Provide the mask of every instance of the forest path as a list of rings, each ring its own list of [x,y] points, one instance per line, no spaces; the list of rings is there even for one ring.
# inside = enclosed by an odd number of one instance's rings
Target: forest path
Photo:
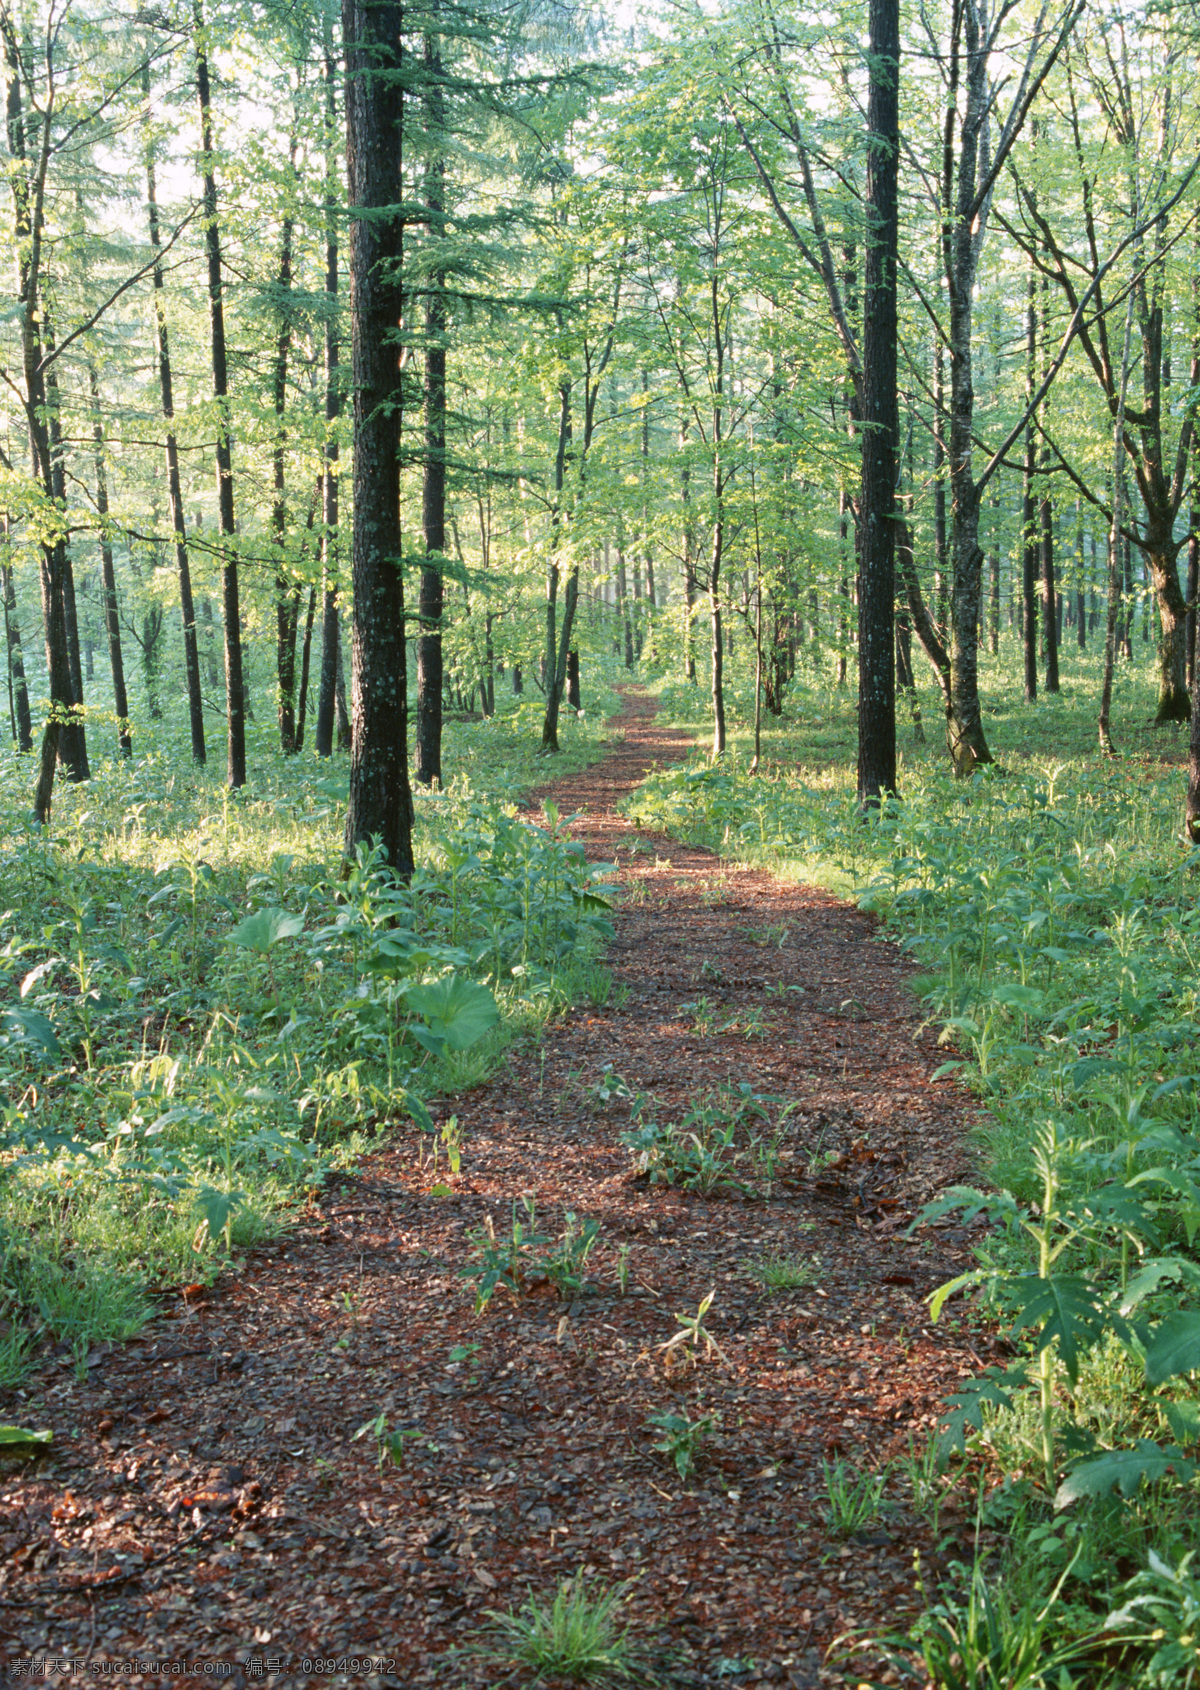
[[[629,690],[622,739],[598,765],[544,789],[596,860],[618,863],[625,894],[616,914],[611,996],[550,1023],[544,1041],[516,1047],[489,1083],[435,1110],[462,1128],[461,1173],[423,1170],[411,1131],[328,1187],[294,1231],[89,1372],[35,1389],[59,1435],[54,1460],[0,1482],[0,1534],[9,1541],[7,1659],[233,1662],[232,1682],[311,1683],[313,1660],[324,1681],[471,1690],[529,1683],[528,1676],[453,1653],[479,1632],[485,1608],[506,1608],[584,1568],[606,1584],[629,1580],[627,1613],[643,1652],[645,1684],[818,1686],[846,1681],[824,1650],[848,1629],[892,1630],[913,1606],[913,1549],[928,1572],[954,1551],[952,1518],[935,1546],[897,1467],[884,1513],[847,1540],[828,1529],[824,1461],[872,1470],[928,1432],[941,1397],[980,1362],[963,1335],[929,1325],[924,1295],[967,1262],[967,1238],[947,1229],[913,1242],[903,1232],[924,1200],[963,1172],[964,1097],[930,1076],[940,1059],[904,983],[911,964],[852,905],[633,828],[615,808],[653,765],[686,752],[687,739],[656,724],[654,700]],[[628,1096],[601,1097],[607,1064],[663,1123],[699,1108],[715,1131],[728,1084],[788,1103],[774,1184],[744,1154],[735,1186],[703,1194],[634,1177]],[[536,1280],[519,1301],[500,1291],[480,1317],[459,1273],[487,1216],[503,1238],[518,1198],[535,1192],[539,1229],[557,1239],[567,1211],[601,1221],[585,1289],[566,1302]],[[654,1450],[649,1416],[715,1417],[687,1479]],[[353,1434],[378,1415],[412,1432],[398,1466],[376,1469],[374,1439]],[[663,1349],[710,1292],[710,1354]],[[795,1258],[808,1282],[770,1294],[753,1277],[762,1261]]]

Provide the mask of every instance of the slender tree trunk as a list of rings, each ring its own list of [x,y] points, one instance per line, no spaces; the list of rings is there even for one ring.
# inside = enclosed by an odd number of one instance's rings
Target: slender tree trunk
[[[326,98],[325,285],[324,355],[325,359],[325,437],[323,451],[323,485],[321,663],[314,737],[315,752],[324,759],[333,755],[335,698],[341,639],[337,593],[338,571],[338,449],[336,427],[341,407],[337,305],[339,259],[337,233],[338,163],[337,147],[336,68],[331,27],[327,20],[324,56]]]
[[[105,624],[108,640],[115,710],[118,721],[119,750],[122,757],[131,755],[132,746],[118,611],[113,554],[107,524],[109,510],[104,437],[101,416],[98,376],[94,361],[89,358],[88,366],[96,476],[96,505],[100,523],[100,544],[102,568]]]
[[[934,506],[935,614],[938,627],[943,637],[948,624],[948,553],[945,466],[945,416],[944,351],[940,336],[935,329],[933,371],[933,460]]]
[[[227,733],[227,784],[234,789],[244,786],[246,778],[245,722],[246,714],[231,448],[231,425],[223,299],[222,263],[216,187],[207,34],[200,0],[193,0],[197,65],[197,88],[200,114],[203,199],[211,332],[211,360],[216,413],[216,466],[219,524],[224,553],[222,571]]]
[[[543,720],[542,743],[544,750],[555,753],[559,750],[558,723],[562,691],[559,679],[560,659],[564,680],[566,656],[569,641],[568,602],[571,598],[569,582],[564,599],[563,626],[561,643],[558,636],[557,599],[561,575],[558,554],[560,528],[564,518],[562,503],[565,484],[567,459],[572,437],[572,384],[569,377],[564,377],[559,384],[560,409],[555,464],[555,502],[550,554],[547,569],[545,622],[546,638],[543,660],[546,692],[546,707]],[[572,573],[577,594],[578,567]],[[569,607],[572,620],[575,606],[573,600]]]
[[[633,632],[629,607],[627,577],[623,534],[618,534],[617,546],[616,589],[618,615],[622,623],[623,637],[623,662],[626,669],[632,669],[635,662]]]
[[[423,539],[427,556],[435,560],[422,567],[419,600],[420,631],[417,644],[417,716],[415,780],[422,785],[441,784],[444,583],[441,560],[446,546],[446,349],[447,317],[444,274],[436,271],[429,277],[425,316],[424,455],[422,498]],[[425,79],[423,102],[428,161],[425,176],[425,200],[429,241],[440,244],[445,239],[446,117],[441,55],[437,38],[429,34],[424,41]]]
[[[301,666],[295,738],[295,751],[298,755],[303,749],[305,735],[310,673],[312,638],[316,599],[316,587],[310,587],[301,655]]]
[[[3,597],[4,609],[10,712],[14,741],[21,752],[32,750],[32,720],[25,673],[13,571],[10,564],[5,562],[0,565],[0,593]],[[8,519],[4,518],[4,546],[8,545]]]
[[[156,262],[153,271],[156,341],[163,415],[166,424],[165,451],[168,496],[178,576],[192,755],[198,766],[207,763],[198,644],[176,435],[174,428],[173,382],[165,304],[165,286],[161,263]],[[153,150],[148,140],[146,150],[146,165],[150,242],[157,255],[161,246]],[[150,94],[149,65],[143,69],[142,89],[148,106]]]
[[[349,184],[352,355],[354,404],[353,645],[353,723],[349,805],[345,840],[348,857],[377,839],[387,863],[405,879],[413,873],[412,825],[413,811],[407,759],[408,702],[403,577],[393,561],[402,555],[399,471],[402,396],[399,340],[402,309],[403,224],[398,208],[403,198],[403,100],[399,80],[402,50],[403,7],[388,1],[342,0],[343,39],[346,62],[347,171]]]
[[[1108,603],[1101,701],[1098,730],[1101,751],[1109,756],[1115,752],[1111,732],[1111,701],[1121,607],[1122,578],[1121,549],[1124,432],[1123,423],[1129,375],[1135,290],[1131,287],[1129,292],[1119,390],[1119,400],[1115,413],[1112,450],[1112,506],[1108,550]]]
[[[1048,694],[1057,694],[1060,689],[1058,652],[1060,629],[1060,617],[1055,579],[1053,509],[1049,472],[1051,465],[1050,447],[1045,443],[1041,455],[1042,488],[1040,503],[1040,562],[1045,660],[1045,689]],[[1041,357],[1041,377],[1046,376],[1048,365],[1048,281],[1043,278],[1041,285],[1041,303],[1039,329]]]
[[[895,489],[898,467],[896,254],[898,239],[897,171],[899,147],[899,0],[869,0],[870,31],[866,211],[868,233],[864,268],[863,433],[859,604],[858,803],[875,809],[896,787],[895,658]]]
[[[1032,417],[1026,425],[1022,517],[1023,551],[1023,631],[1025,700],[1031,703],[1037,699],[1038,683],[1037,583],[1040,559],[1037,520],[1036,476],[1037,459],[1035,428]],[[1025,397],[1028,404],[1035,390],[1037,346],[1036,271],[1031,258],[1027,272]]]
[[[276,561],[275,584],[277,702],[277,718],[282,755],[289,756],[296,752],[295,701],[295,665],[301,584],[289,580],[285,565],[287,534],[286,469],[286,409],[288,364],[292,337],[292,309],[291,304],[294,220],[289,205],[283,218],[275,296],[279,316],[273,376],[273,400],[275,435],[272,457],[273,483],[271,531]],[[288,190],[295,189],[296,140],[293,133],[289,146]]]

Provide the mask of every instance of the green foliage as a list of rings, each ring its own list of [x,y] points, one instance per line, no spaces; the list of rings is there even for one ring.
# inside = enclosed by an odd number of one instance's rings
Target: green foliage
[[[711,1411],[693,1420],[687,1414],[670,1411],[656,1411],[648,1416],[648,1425],[663,1436],[650,1447],[670,1458],[680,1478],[686,1482],[695,1467],[705,1437],[720,1423],[719,1416]]]
[[[604,1590],[581,1572],[560,1583],[550,1601],[540,1601],[531,1594],[519,1609],[486,1612],[498,1636],[482,1650],[491,1658],[531,1670],[535,1681],[560,1677],[584,1682],[623,1681],[643,1677],[628,1627],[621,1624],[623,1595],[621,1588]]]
[[[676,1185],[708,1194],[722,1187],[746,1189],[735,1173],[740,1163],[747,1161],[770,1182],[774,1176],[778,1160],[778,1138],[773,1134],[765,1140],[751,1130],[756,1123],[769,1123],[771,1110],[780,1100],[759,1095],[747,1081],[736,1085],[693,1097],[681,1121],[668,1124],[645,1118],[649,1102],[642,1096],[635,1099],[633,1108],[634,1126],[620,1137],[633,1154],[636,1172],[653,1183]]]
[[[838,1538],[849,1538],[861,1531],[879,1516],[888,1478],[888,1471],[858,1473],[841,1457],[833,1461],[823,1460],[823,1469],[827,1502],[826,1518],[830,1534]]]
[[[505,1289],[515,1297],[521,1296],[529,1281],[538,1277],[549,1281],[564,1300],[573,1297],[586,1287],[586,1262],[600,1235],[600,1222],[591,1216],[580,1219],[570,1211],[564,1216],[563,1229],[557,1242],[538,1230],[535,1198],[526,1196],[513,1205],[510,1232],[499,1237],[491,1216],[486,1216],[482,1227],[469,1234],[472,1262],[458,1273],[474,1287],[477,1314],[484,1311],[497,1289]]]
[[[0,1342],[0,1378],[15,1380],[45,1342],[67,1342],[82,1359],[91,1345],[130,1334],[149,1314],[144,1287],[212,1277],[227,1259],[280,1226],[330,1170],[359,1154],[378,1125],[394,1119],[436,1137],[423,1096],[481,1078],[515,1028],[537,1030],[568,1001],[609,929],[604,869],[587,863],[560,823],[537,829],[466,785],[418,800],[418,870],[410,888],[395,883],[365,851],[342,879],[340,786],[324,766],[269,760],[252,796],[224,794],[214,777],[177,778],[167,749],[98,767],[87,789],[61,791],[53,829],[35,833],[14,822],[0,837],[0,1083],[8,1100],[0,1117],[0,1295],[12,1324]],[[449,728],[446,752],[479,770],[471,733],[509,745],[505,720]],[[515,746],[496,778],[508,783],[536,765]],[[17,818],[17,768],[0,765],[0,795]],[[577,764],[596,752],[598,726],[563,756]],[[454,1167],[462,1142],[444,1126],[440,1148]]]

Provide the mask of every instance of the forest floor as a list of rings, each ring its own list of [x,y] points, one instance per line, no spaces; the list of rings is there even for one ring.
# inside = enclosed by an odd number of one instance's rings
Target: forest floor
[[[928,1324],[927,1292],[969,1263],[969,1237],[949,1227],[905,1235],[922,1203],[966,1172],[970,1100],[931,1075],[942,1058],[906,984],[912,965],[853,905],[633,828],[617,806],[655,764],[685,755],[689,742],[656,724],[654,700],[632,690],[605,760],[545,789],[593,858],[620,866],[611,996],[550,1022],[544,1041],[511,1048],[489,1084],[433,1110],[461,1127],[461,1170],[422,1166],[416,1131],[397,1130],[382,1151],[327,1184],[293,1228],[206,1291],[174,1296],[136,1342],[89,1356],[85,1380],[67,1359],[0,1398],[0,1417],[54,1429],[53,1453],[33,1464],[0,1464],[0,1656],[15,1684],[40,1660],[150,1680],[149,1663],[232,1663],[230,1682],[361,1682],[462,1690],[529,1683],[529,1675],[471,1653],[492,1609],[506,1609],[586,1568],[599,1585],[624,1584],[642,1684],[815,1686],[859,1681],[827,1648],[848,1631],[895,1632],[916,1609],[914,1550],[929,1582],[955,1553],[970,1560],[970,1521],[944,1512],[937,1540],[909,1501],[900,1458],[925,1445],[943,1396],[984,1361],[963,1331]],[[787,1104],[774,1180],[695,1192],[639,1179],[628,1147],[632,1093],[651,1099],[643,1114],[678,1123],[691,1105],[710,1136],[742,1086]],[[519,1300],[501,1288],[479,1316],[462,1270],[487,1216],[503,1240],[519,1198],[536,1193],[538,1229],[557,1239],[567,1211],[602,1223],[583,1287],[564,1301],[536,1276]],[[894,1466],[882,1513],[846,1538],[827,1519],[826,1462],[852,1474]],[[659,1413],[715,1417],[686,1478],[654,1448]],[[376,1466],[376,1439],[353,1434],[379,1415],[412,1432],[398,1465]],[[771,1258],[793,1259],[803,1284],[770,1293],[754,1276]],[[717,1347],[664,1346],[713,1294],[703,1325]]]

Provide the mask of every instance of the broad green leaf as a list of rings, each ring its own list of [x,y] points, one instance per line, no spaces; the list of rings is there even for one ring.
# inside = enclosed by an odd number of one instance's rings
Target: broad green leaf
[[[1164,1283],[1186,1283],[1193,1286],[1200,1284],[1200,1266],[1180,1257],[1148,1258],[1136,1274],[1131,1277],[1126,1287],[1121,1306],[1121,1312],[1128,1315],[1147,1296],[1155,1292]]]
[[[1108,1496],[1116,1488],[1127,1498],[1136,1495],[1144,1481],[1154,1482],[1172,1474],[1181,1479],[1193,1477],[1196,1465],[1173,1446],[1161,1446],[1151,1440],[1140,1438],[1135,1448],[1110,1451],[1080,1465],[1064,1479],[1055,1496],[1055,1509],[1060,1510],[1083,1498]]]
[[[1095,1344],[1114,1324],[1095,1287],[1080,1275],[1063,1275],[1043,1278],[1034,1274],[1020,1277],[1017,1283],[1024,1290],[1025,1300],[1014,1319],[1016,1328],[1031,1326],[1039,1327],[1037,1348],[1041,1349],[1055,1342],[1071,1383],[1076,1383],[1081,1353]]]
[[[276,907],[266,907],[258,910],[238,923],[227,936],[227,943],[262,954],[268,952],[283,939],[297,937],[303,930],[303,917],[291,914]]]
[[[490,989],[457,974],[410,990],[407,995],[408,1006],[425,1020],[432,1036],[443,1039],[451,1050],[463,1050],[475,1043],[500,1019],[499,1009]]]
[[[1171,1378],[1200,1368],[1200,1311],[1178,1310],[1164,1318],[1154,1330],[1147,1348],[1145,1365],[1147,1382],[1154,1387]]]
[[[9,1424],[0,1424],[0,1447],[9,1446],[47,1446],[52,1442],[53,1433],[49,1430],[31,1430]]]
[[[245,1198],[242,1192],[222,1192],[209,1187],[203,1187],[196,1193],[196,1204],[207,1226],[209,1237],[214,1240],[224,1231],[234,1211]]]
[[[1007,1007],[1017,1008],[1027,1013],[1037,1013],[1044,1006],[1045,994],[1041,990],[1014,982],[998,986],[991,994],[991,1001]]]
[[[929,1303],[932,1321],[936,1322],[946,1301],[958,1292],[981,1283],[992,1277],[990,1270],[977,1269],[962,1274],[940,1286],[929,1299]]]
[[[46,1016],[35,1010],[15,1006],[0,1013],[0,1029],[9,1039],[35,1045],[55,1061],[60,1060],[62,1055],[61,1047],[51,1023]]]

